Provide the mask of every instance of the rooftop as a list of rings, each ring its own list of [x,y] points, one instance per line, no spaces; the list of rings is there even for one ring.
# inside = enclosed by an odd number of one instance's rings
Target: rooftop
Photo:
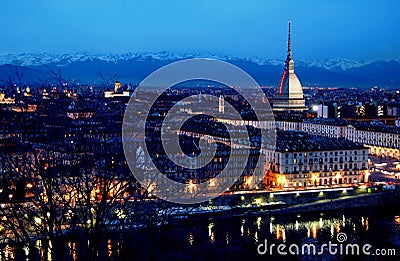
[[[12,153],[20,154],[32,151],[30,148],[16,139],[14,138],[7,138],[3,139],[0,139],[0,154],[14,154]]]
[[[350,124],[356,128],[356,129],[361,130],[367,131],[380,132],[389,133],[400,134],[400,128],[396,126],[390,126],[386,125],[383,123],[378,121],[364,122],[356,121],[352,121]]]
[[[316,118],[314,119],[305,121],[303,122],[307,123],[336,126],[346,126],[350,125],[357,129],[358,130],[370,131],[375,132],[380,132],[389,133],[400,134],[400,128],[396,126],[392,126],[386,125],[383,123],[379,121],[371,121],[367,122],[363,121],[350,121],[342,119],[330,119]]]
[[[351,124],[346,120],[342,119],[336,119],[320,118],[316,118],[314,119],[305,121],[305,123],[319,124],[323,125],[340,126],[346,126]]]
[[[343,138],[331,138],[320,136],[315,135],[311,135],[305,132],[295,131],[277,131],[276,147],[276,151],[283,152],[294,152],[299,151],[303,152],[308,151],[323,151],[346,150],[363,149],[367,149],[366,147],[359,143],[354,142]]]

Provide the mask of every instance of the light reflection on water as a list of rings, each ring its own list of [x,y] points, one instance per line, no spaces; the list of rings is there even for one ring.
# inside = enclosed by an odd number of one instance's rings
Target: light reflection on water
[[[267,239],[269,243],[284,243],[288,244],[310,242],[325,243],[336,240],[336,235],[340,232],[345,232],[350,242],[367,242],[377,247],[400,247],[400,210],[393,210],[391,214],[384,211],[374,213],[372,210],[358,213],[349,213],[331,214],[323,213],[286,216],[261,216],[249,218],[237,218],[233,217],[221,218],[202,218],[191,220],[181,220],[175,224],[171,224],[166,227],[161,227],[159,233],[165,239],[155,243],[150,241],[155,250],[161,249],[160,253],[187,251],[187,257],[192,253],[198,255],[197,250],[202,249],[206,255],[223,255],[232,250],[237,251],[230,258],[236,260],[239,246],[241,253],[251,253],[257,258],[256,246]],[[109,257],[113,259],[120,254],[121,242],[110,239],[106,241],[106,249]],[[16,255],[14,247],[4,246],[0,249],[0,260],[12,260]],[[80,246],[75,242],[67,242],[71,260],[77,260],[77,253]],[[127,246],[133,257],[142,250],[135,244]],[[43,242],[37,241],[38,254],[42,256],[50,253],[44,250]],[[22,247],[18,252],[28,257],[29,248]],[[141,231],[150,238],[154,238],[151,231]],[[179,242],[175,251],[173,242]]]
[[[245,219],[242,219],[241,224],[241,229],[240,227],[241,235],[242,237],[244,235],[244,231]]]
[[[255,245],[261,243],[264,239],[273,240],[276,242],[301,242],[308,239],[318,240],[322,242],[332,240],[336,240],[336,235],[341,232],[345,232],[348,236],[354,240],[359,239],[365,240],[370,239],[368,232],[370,228],[370,217],[363,215],[346,214],[335,216],[326,216],[322,213],[313,217],[303,217],[299,214],[291,219],[283,219],[279,217],[260,216],[255,218],[241,218],[236,222],[216,219],[208,224],[209,234],[208,232],[209,240],[212,244],[217,244],[221,239],[228,246],[232,237],[247,238]],[[391,233],[397,233],[400,239],[400,215],[395,215],[381,220],[375,219],[374,230],[379,231],[382,222],[387,226],[393,225],[397,228],[393,230],[388,229]],[[189,241],[194,241],[198,234],[189,233]],[[395,246],[400,246],[400,240],[395,242]],[[219,231],[221,230],[229,230],[220,235]],[[391,234],[386,236],[390,238]]]
[[[190,245],[192,245],[194,244],[194,237],[193,233],[190,233],[189,236],[189,240],[188,238]]]

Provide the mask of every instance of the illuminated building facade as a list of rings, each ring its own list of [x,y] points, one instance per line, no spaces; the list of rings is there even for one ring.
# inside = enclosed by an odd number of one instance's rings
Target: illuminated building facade
[[[127,89],[123,87],[122,87],[121,83],[117,81],[114,85],[114,90],[112,91],[105,91],[104,93],[104,97],[107,98],[119,98],[123,97],[128,98],[132,95],[133,91],[133,90],[129,88]]]
[[[266,170],[266,174],[264,180],[264,185],[268,187],[289,188],[307,187],[349,184],[353,184],[366,181],[368,176],[367,166],[368,158],[368,149],[362,145],[345,139],[334,139],[325,137],[310,135],[304,132],[290,131],[279,131],[278,133],[276,150],[273,155],[270,169]]]
[[[376,122],[364,123],[366,122],[350,122],[338,119],[315,119],[310,121],[302,122],[280,121],[276,121],[278,128],[282,130],[297,130],[306,132],[310,134],[323,136],[333,138],[345,138],[355,142],[361,143],[368,147],[369,147],[369,153],[374,155],[383,156],[388,156],[398,158],[400,157],[400,132],[399,127],[389,126]]]

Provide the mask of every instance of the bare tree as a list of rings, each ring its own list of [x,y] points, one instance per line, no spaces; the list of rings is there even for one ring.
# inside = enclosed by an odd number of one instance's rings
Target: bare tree
[[[115,73],[112,75],[107,76],[109,77],[104,76],[103,72],[100,70],[99,69],[98,74],[99,78],[100,76],[101,82],[103,89],[109,89],[114,86],[113,85],[118,77],[118,75],[119,74]]]
[[[47,69],[50,75],[56,82],[61,88],[65,82],[66,84],[66,81],[63,76],[61,67],[59,67],[53,68],[47,64],[42,65]]]
[[[24,76],[24,75],[21,64],[22,64],[16,57],[15,62],[15,69],[14,74],[16,78],[18,86],[21,87],[22,85],[22,80]]]
[[[33,147],[26,147],[26,150],[1,154],[1,168],[3,172],[2,194],[0,211],[1,239],[9,243],[13,242],[30,247],[31,260],[38,255],[42,260],[53,259],[59,259],[63,256],[77,255],[84,259],[101,260],[108,256],[107,243],[111,236],[118,234],[121,241],[126,241],[124,237],[133,229],[144,224],[154,224],[159,218],[156,213],[158,209],[157,202],[144,202],[146,195],[146,188],[142,188],[136,181],[126,165],[121,142],[112,140],[114,136],[110,135],[105,140],[100,138],[104,133],[92,129],[90,125],[82,125],[74,126],[70,121],[65,127],[60,139],[55,138],[44,133],[43,137],[32,142]],[[68,245],[66,241],[79,242],[80,250],[74,249],[73,244]],[[112,133],[116,132],[115,127],[109,126],[106,130]],[[69,140],[64,137],[72,135]],[[35,250],[39,247],[39,253]]]

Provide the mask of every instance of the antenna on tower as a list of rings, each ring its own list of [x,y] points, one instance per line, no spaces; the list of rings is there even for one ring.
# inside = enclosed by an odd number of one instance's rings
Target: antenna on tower
[[[292,59],[291,41],[291,22],[289,19],[288,24],[288,50],[287,59],[288,61]]]

